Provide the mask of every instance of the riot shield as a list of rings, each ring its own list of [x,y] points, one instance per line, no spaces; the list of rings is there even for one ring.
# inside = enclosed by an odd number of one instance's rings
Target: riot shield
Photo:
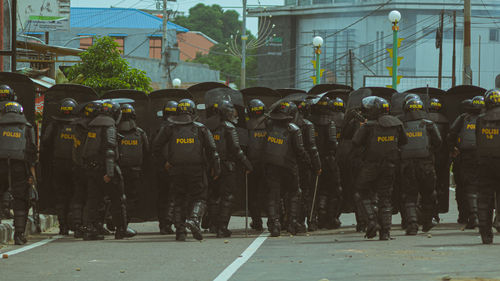
[[[361,102],[363,98],[370,96],[378,96],[383,98],[390,102],[392,98],[397,92],[397,91],[390,88],[376,87],[366,87],[353,91],[349,95],[347,105],[347,110],[361,108],[362,103]]]
[[[221,83],[217,82],[203,82],[192,86],[187,89],[190,92],[193,97],[193,101],[197,104],[202,104],[204,103],[205,93],[210,90],[220,88],[225,88],[229,89],[229,87]]]
[[[336,90],[341,90],[345,92],[352,92],[354,89],[352,87],[344,85],[338,84],[318,84],[311,88],[307,93],[309,95],[317,95]]]
[[[59,102],[65,98],[73,98],[80,104],[98,99],[96,92],[91,88],[85,86],[73,84],[58,84],[48,89],[44,94],[44,103],[42,119],[42,136],[45,132],[45,129],[53,116],[57,115],[59,111]],[[40,208],[43,213],[53,213],[55,208],[57,195],[52,182],[53,178],[52,165],[52,157],[53,147],[49,147],[40,150],[41,175],[39,177],[39,188]]]
[[[283,97],[285,97],[292,94],[302,93],[306,94],[307,92],[303,90],[299,89],[289,88],[281,88],[279,89],[274,89]]]
[[[35,86],[32,80],[27,76],[22,74],[7,72],[0,72],[0,84],[4,84],[10,86],[15,92],[18,98],[17,102],[18,102],[23,106],[25,115],[27,119],[31,124],[35,125],[35,99],[36,95],[35,90]]]
[[[175,101],[177,102],[183,99],[189,99],[193,100],[193,97],[189,91],[185,89],[162,89],[149,93],[150,107],[149,112],[147,113],[150,118],[150,126],[152,129],[152,136],[158,130],[162,122],[163,114],[163,108],[167,102],[171,101]]]
[[[460,105],[463,100],[467,99],[471,99],[475,96],[481,96],[485,94],[487,90],[483,88],[475,86],[469,85],[461,85],[449,89],[446,93],[443,98],[443,102],[446,107],[446,115],[452,123],[460,114]]]
[[[133,104],[137,117],[136,121],[138,126],[144,130],[149,136],[152,132],[151,123],[150,110],[149,105],[149,101],[148,97],[144,92],[135,90],[127,89],[120,89],[118,90],[112,90],[105,93],[99,98],[104,99],[128,99],[133,100]],[[117,101],[116,101],[120,103],[124,102]]]
[[[253,99],[258,99],[262,101],[268,107],[278,100],[282,98],[283,96],[278,92],[272,89],[264,87],[254,87],[250,88],[247,88],[240,91],[243,95],[244,101],[247,105],[249,101]]]

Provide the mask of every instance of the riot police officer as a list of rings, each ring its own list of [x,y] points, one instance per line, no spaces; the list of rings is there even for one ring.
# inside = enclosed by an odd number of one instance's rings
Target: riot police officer
[[[362,164],[355,184],[361,198],[364,215],[367,219],[366,237],[371,238],[375,237],[380,224],[379,240],[389,240],[392,221],[392,212],[391,199],[397,164],[399,160],[399,148],[407,143],[407,138],[401,121],[395,117],[389,115],[390,108],[388,102],[384,99],[379,97],[371,96],[362,99],[362,110],[363,114],[368,120],[355,134],[352,140],[355,147],[362,149]],[[372,200],[373,196],[378,198],[378,206],[374,206]],[[378,207],[378,214],[376,211]]]
[[[312,166],[305,166],[299,165],[299,185],[302,191],[300,198],[301,200],[300,204],[302,212],[299,214],[298,223],[300,228],[304,224],[304,220],[307,218],[308,231],[315,231],[317,228],[317,214],[312,206],[315,186],[312,174],[315,171],[321,171],[321,162],[316,144],[316,133],[313,123],[305,118],[304,116],[308,115],[310,106],[305,100],[296,105],[291,103],[290,105],[292,109],[291,114],[295,118],[291,121],[300,128],[303,139],[303,144],[309,158],[308,162],[312,162]],[[311,210],[313,214],[311,217]]]
[[[164,235],[169,234],[173,234],[172,225],[174,222],[174,201],[172,197],[169,192],[171,188],[171,180],[168,176],[168,174],[163,167],[159,167],[158,171],[158,181],[159,185],[158,190],[158,218],[159,222],[160,234]],[[170,123],[169,118],[177,114],[177,109],[178,103],[175,101],[168,101],[164,106],[162,111],[163,111],[162,117],[163,119],[158,132],[164,127],[168,126]],[[165,150],[164,155],[169,154]]]
[[[2,115],[0,118],[0,192],[2,196],[6,192],[10,191],[13,198],[14,220],[14,241],[16,245],[23,245],[28,241],[24,236],[28,215],[29,184],[34,184],[35,180],[35,164],[37,160],[37,149],[35,143],[35,134],[32,126],[26,119],[24,115],[22,106],[16,102],[10,101],[3,104]]]
[[[3,113],[3,105],[9,101],[16,101],[17,99],[14,90],[7,85],[0,85],[0,117]],[[0,220],[3,216],[3,218],[12,218],[11,215],[10,211],[11,207],[11,194],[8,192],[4,192],[4,198],[0,197],[1,202],[0,203],[1,204],[0,211]]]
[[[200,221],[206,208],[208,179],[207,171],[211,171],[210,175],[213,179],[217,179],[220,173],[220,162],[213,136],[203,124],[195,122],[196,106],[192,100],[184,99],[178,103],[177,114],[168,118],[171,124],[162,128],[153,141],[153,154],[160,165],[164,167],[172,181],[171,186],[175,204],[174,218],[176,230],[176,241],[186,241],[186,226],[190,229],[195,239],[199,240],[203,239],[200,227]]]
[[[460,115],[454,122],[451,127],[447,138],[452,150],[456,156],[455,165],[459,166],[461,185],[457,185],[457,197],[462,197],[458,193],[462,193],[465,200],[466,199],[468,212],[466,228],[471,229],[477,227],[479,223],[477,214],[478,210],[478,204],[477,200],[478,194],[478,177],[479,160],[477,152],[476,139],[476,122],[480,114],[485,107],[484,97],[480,96],[476,96],[471,100],[469,105],[464,108],[466,112]]]
[[[439,213],[447,213],[449,208],[449,189],[450,167],[450,154],[449,145],[447,144],[446,137],[448,134],[450,125],[447,117],[443,113],[443,105],[439,99],[435,98],[430,98],[428,108],[429,111],[428,116],[429,120],[433,121],[437,127],[443,139],[443,142],[440,147],[440,148],[435,151],[436,187],[438,207],[434,215],[436,220],[439,221]]]
[[[479,157],[479,167],[478,188],[479,192],[478,201],[478,206],[479,228],[483,244],[493,244],[492,217],[494,206],[494,201],[495,191],[498,195],[500,191],[498,183],[500,179],[498,171],[500,167],[500,91],[496,89],[487,92],[485,98],[486,112],[482,114],[477,118],[476,127],[476,144]]]
[[[311,121],[315,127],[316,143],[321,161],[321,167],[323,167],[323,171],[319,177],[318,186],[318,200],[317,204],[318,218],[318,227],[323,228],[334,229],[340,227],[340,222],[339,217],[341,212],[342,202],[342,191],[340,185],[339,169],[335,157],[338,143],[337,140],[336,125],[333,119],[334,108],[333,103],[329,98],[324,96],[318,102],[312,109]]]
[[[53,181],[56,197],[56,207],[59,224],[59,234],[67,236],[70,228],[69,219],[70,208],[75,187],[74,174],[74,166],[72,160],[72,152],[76,130],[76,126],[73,122],[77,120],[74,114],[78,103],[73,99],[67,98],[60,101],[59,114],[51,117],[52,119],[48,125],[42,137],[42,150],[51,151],[50,155],[53,175]]]
[[[218,238],[227,237],[231,237],[231,231],[227,228],[231,215],[231,208],[234,198],[234,193],[233,189],[236,185],[236,164],[237,162],[243,166],[248,174],[254,169],[242,150],[240,146],[238,135],[235,125],[237,121],[236,111],[232,102],[223,99],[216,107],[217,114],[207,119],[206,125],[209,128],[213,135],[221,161],[221,174],[218,179],[209,183],[209,199],[208,203],[210,220],[212,227],[216,226]]]
[[[88,210],[87,223],[87,228],[84,234],[84,240],[101,240],[104,238],[98,231],[98,226],[100,219],[99,208],[102,203],[105,193],[109,195],[111,202],[111,212],[114,226],[116,226],[115,239],[121,239],[134,236],[137,233],[127,227],[128,221],[126,211],[126,206],[122,175],[118,163],[118,134],[116,126],[121,117],[120,105],[114,102],[106,101],[100,104],[99,114],[89,123],[87,136],[83,144],[82,153],[83,162],[87,171],[88,182],[87,189],[87,206]]]
[[[406,231],[406,235],[416,235],[418,231],[417,216],[417,205],[419,193],[422,200],[422,218],[423,224],[422,231],[427,232],[435,225],[432,219],[435,212],[436,204],[436,191],[435,189],[436,177],[434,165],[434,152],[441,146],[441,137],[439,131],[434,123],[430,120],[426,119],[427,115],[424,109],[424,105],[422,101],[417,99],[410,99],[404,106],[404,126],[408,139],[408,143],[401,148],[401,187],[403,199],[405,203],[405,213],[407,226]]]
[[[248,135],[248,142],[247,157],[254,169],[252,173],[248,175],[248,190],[249,210],[252,220],[250,224],[251,228],[260,231],[264,230],[261,215],[262,204],[260,199],[265,190],[264,183],[264,169],[262,163],[262,154],[266,135],[265,124],[265,117],[266,106],[261,100],[253,99],[248,104],[248,119],[247,123]]]
[[[299,207],[298,203],[299,189],[298,168],[299,164],[305,166],[310,166],[309,158],[304,148],[303,144],[302,135],[299,127],[291,122],[293,118],[290,113],[291,107],[289,102],[281,102],[270,114],[270,120],[266,126],[267,133],[263,156],[263,160],[265,171],[266,187],[268,190],[268,227],[272,237],[280,236],[281,228],[279,213],[281,194],[288,194],[289,204],[286,209],[288,220],[288,230],[292,235],[296,234]],[[315,173],[320,174],[320,167],[313,167]]]
[[[136,115],[134,107],[129,104],[121,104],[122,119],[118,125],[118,131],[121,136],[118,147],[119,149],[119,165],[121,169],[123,177],[125,189],[125,193],[127,200],[127,213],[129,220],[133,217],[137,217],[138,193],[142,180],[142,168],[145,158],[149,153],[149,142],[146,134],[144,130],[137,126],[136,121]]]

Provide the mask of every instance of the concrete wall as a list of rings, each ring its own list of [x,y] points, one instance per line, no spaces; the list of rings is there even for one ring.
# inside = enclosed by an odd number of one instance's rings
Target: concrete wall
[[[181,33],[177,34],[177,39],[179,47],[180,53],[180,60],[183,61],[195,59],[197,54],[200,53],[204,55],[209,53],[210,48],[216,44],[211,41],[202,35],[198,33],[192,32]]]

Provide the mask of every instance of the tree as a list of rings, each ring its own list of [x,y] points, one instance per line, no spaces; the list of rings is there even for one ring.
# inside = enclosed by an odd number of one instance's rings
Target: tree
[[[148,92],[152,90],[151,85],[151,80],[144,71],[130,67],[128,61],[121,57],[121,53],[118,49],[118,45],[111,37],[99,37],[96,41],[88,50],[80,54],[82,62],[75,65],[69,68],[67,76],[68,80],[77,80],[78,77],[83,77],[80,84],[91,87],[101,95],[107,91],[115,89],[133,89]]]
[[[218,44],[212,47],[208,55],[204,55],[198,54],[193,62],[208,64],[211,68],[220,70],[222,79],[236,83],[239,87],[240,79],[241,59],[230,54],[227,50],[226,43],[230,42],[232,36],[240,37],[238,32],[241,28],[242,23],[239,19],[239,13],[234,10],[228,10],[224,11],[219,5],[208,6],[201,3],[193,7],[189,11],[189,16],[180,16],[175,19],[175,23],[195,31],[200,31],[218,42]],[[256,54],[256,49],[247,49],[247,76],[256,75],[257,71],[257,65],[256,58],[251,56]],[[246,81],[249,87],[257,81],[250,80]],[[249,39],[254,38],[249,32]],[[241,39],[236,43],[241,46]]]

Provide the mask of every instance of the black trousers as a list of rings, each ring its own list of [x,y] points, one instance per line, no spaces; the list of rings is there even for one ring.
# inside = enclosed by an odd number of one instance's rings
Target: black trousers
[[[71,205],[73,197],[75,190],[75,185],[74,168],[71,158],[70,160],[60,159],[55,159],[53,163],[53,183],[55,188],[56,196],[56,207],[58,219],[60,227],[69,227],[70,220],[69,215],[71,209]]]
[[[222,172],[219,178],[214,181],[210,181],[209,186],[208,210],[210,218],[211,224],[215,224],[220,227],[226,227],[229,222],[231,214],[231,210],[234,199],[234,189],[236,186],[237,176],[236,165],[232,162],[221,162]]]
[[[252,162],[252,165],[254,169],[252,173],[248,174],[248,187],[249,213],[253,220],[261,218],[261,214],[263,206],[263,195],[266,189],[265,187],[264,172],[264,167],[262,163]]]
[[[396,165],[393,161],[384,161],[371,162],[366,161],[361,164],[357,179],[356,180],[356,189],[359,194],[362,201],[364,216],[369,219],[378,221],[382,229],[386,230],[390,230],[392,222],[392,199],[393,189],[396,173]],[[378,212],[374,211],[378,208]],[[373,200],[375,198],[378,200]]]
[[[401,163],[401,190],[406,209],[407,214],[406,218],[408,223],[416,223],[416,208],[420,194],[421,199],[424,222],[430,221],[436,209],[436,189],[435,191],[436,176],[434,166],[434,162],[430,159],[404,159]]]
[[[500,158],[479,158],[479,168],[478,189],[479,193],[478,200],[479,209],[478,212],[480,232],[482,233],[491,231],[493,216],[493,210],[495,207],[495,193],[500,195],[500,169]]]
[[[158,209],[158,215],[159,225],[160,229],[169,225],[173,224],[174,216],[173,218],[174,205],[173,194],[171,194],[171,183],[172,179],[165,170],[161,167],[157,172],[158,184],[158,199],[157,203]]]
[[[175,206],[175,214],[174,218],[176,230],[178,232],[184,232],[185,228],[186,216],[191,213],[194,202],[206,202],[207,198],[208,188],[207,176],[204,167],[200,166],[186,166],[184,167],[174,167],[170,169],[169,176],[171,179],[171,184],[172,194]]]
[[[106,195],[110,198],[111,204],[111,212],[113,223],[117,228],[126,227],[127,221],[125,200],[123,191],[120,185],[123,183],[119,182],[122,180],[117,173],[110,183],[105,183],[103,179],[106,171],[99,169],[91,169],[87,171],[88,180],[87,191],[87,206],[88,212],[87,225],[94,226],[102,221],[102,214],[98,211],[102,206],[103,200]]]
[[[124,183],[126,199],[127,213],[129,220],[134,217],[139,217],[138,209],[139,197],[139,193],[142,182],[142,171],[140,167],[122,167],[122,172]]]
[[[86,222],[84,219],[84,208],[86,204],[87,198],[87,189],[88,183],[87,172],[84,167],[78,166],[74,166],[74,184],[75,182],[73,193],[72,201],[71,205],[72,213],[72,221],[75,226],[82,226],[86,224]]]
[[[436,183],[437,201],[437,209],[438,213],[447,213],[449,210],[449,203],[450,169],[451,161],[450,163],[449,152],[447,148],[436,153],[435,162]]]
[[[20,232],[24,233],[26,225],[27,216],[29,207],[29,186],[28,182],[29,174],[25,161],[13,160],[10,161],[10,168],[6,160],[0,160],[0,198],[3,198],[4,193],[9,190],[9,171],[10,169],[11,187],[11,194],[13,198],[14,222],[15,232]]]
[[[279,224],[280,204],[281,198],[287,195],[288,199],[288,205],[285,209],[289,224],[297,220],[298,212],[299,181],[299,180],[297,171],[286,168],[270,164],[265,164],[265,175],[268,198],[267,211],[268,209],[268,224],[270,223]]]

